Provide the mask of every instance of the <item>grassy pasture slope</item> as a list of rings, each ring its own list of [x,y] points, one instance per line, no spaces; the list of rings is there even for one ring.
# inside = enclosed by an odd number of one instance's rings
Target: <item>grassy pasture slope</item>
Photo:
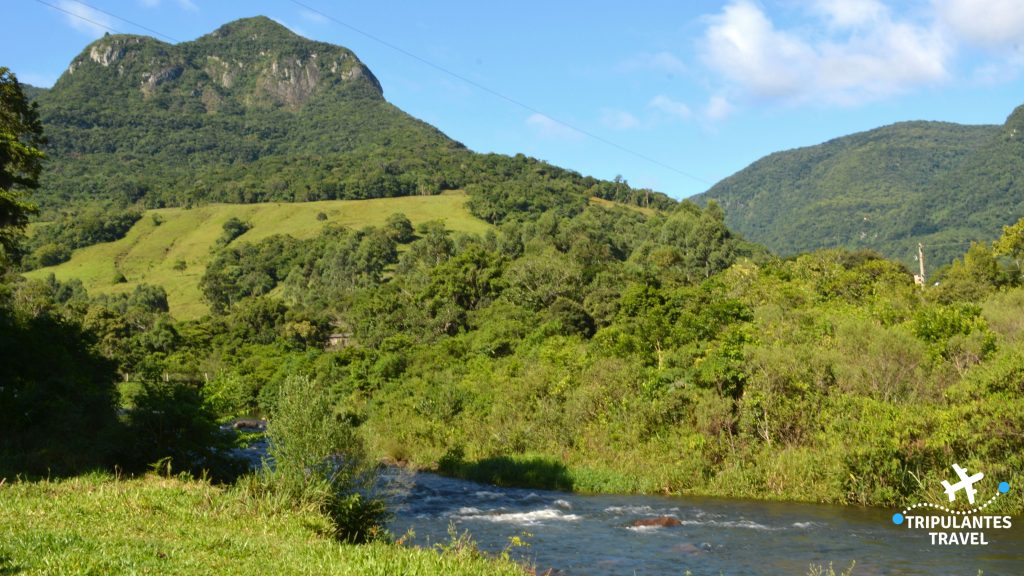
[[[468,198],[463,192],[451,192],[437,196],[419,196],[363,200],[327,201],[299,203],[233,204],[213,204],[190,209],[174,208],[151,210],[120,240],[76,250],[69,262],[25,273],[29,278],[42,278],[51,273],[61,280],[80,279],[90,293],[111,293],[129,291],[141,283],[163,286],[167,292],[172,315],[181,320],[200,317],[208,309],[201,299],[198,285],[211,255],[211,249],[223,232],[223,223],[233,216],[252,223],[252,228],[234,242],[254,242],[275,234],[286,234],[298,238],[313,237],[327,222],[356,228],[383,224],[389,215],[402,211],[415,225],[429,220],[443,220],[450,229],[481,234],[489,228],[488,224],[472,216],[464,206]],[[128,282],[118,284],[113,281],[117,273],[123,274]],[[185,261],[185,270],[174,269],[178,261]],[[322,212],[327,216],[327,221],[317,221],[317,215]]]

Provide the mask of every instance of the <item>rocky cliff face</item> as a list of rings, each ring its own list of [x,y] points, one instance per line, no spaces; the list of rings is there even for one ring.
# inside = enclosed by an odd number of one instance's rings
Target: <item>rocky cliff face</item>
[[[230,23],[195,41],[172,45],[147,37],[128,35],[108,35],[94,42],[73,60],[55,88],[71,91],[98,82],[113,96],[150,98],[161,95],[195,100],[207,113],[215,113],[229,100],[247,107],[280,107],[297,110],[323,89],[342,89],[356,87],[361,95],[382,98],[383,94],[379,82],[351,51],[341,47],[301,38],[267,17],[255,17]]]

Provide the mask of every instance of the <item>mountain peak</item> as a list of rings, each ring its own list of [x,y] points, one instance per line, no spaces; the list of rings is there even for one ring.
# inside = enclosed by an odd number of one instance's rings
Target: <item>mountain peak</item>
[[[122,35],[106,36],[89,45],[72,63],[55,87],[59,91],[71,91],[90,98],[107,98],[116,93],[123,97],[162,102],[161,106],[199,106],[209,113],[238,106],[264,108],[277,106],[296,111],[316,97],[382,99],[383,92],[377,79],[355,54],[344,47],[303,38],[265,15],[233,21],[194,41],[171,45],[146,36]]]
[[[302,38],[280,23],[266,16],[254,16],[233,21],[223,25],[211,33],[197,40],[197,42],[202,42],[203,38],[224,38],[254,40],[298,39]]]

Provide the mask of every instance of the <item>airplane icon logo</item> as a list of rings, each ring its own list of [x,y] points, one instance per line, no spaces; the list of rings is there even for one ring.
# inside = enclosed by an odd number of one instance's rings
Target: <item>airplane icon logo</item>
[[[972,485],[984,478],[984,474],[980,472],[968,477],[968,472],[957,464],[953,464],[953,468],[957,474],[960,480],[958,483],[951,485],[945,479],[941,482],[951,502],[955,501],[957,492],[962,489],[966,492],[969,503],[973,505],[975,501],[975,495],[977,491]]]

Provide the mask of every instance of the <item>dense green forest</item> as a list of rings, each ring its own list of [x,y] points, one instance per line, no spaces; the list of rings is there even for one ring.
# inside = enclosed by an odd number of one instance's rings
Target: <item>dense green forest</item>
[[[822,248],[872,249],[916,269],[917,243],[925,243],[928,275],[964,253],[972,241],[991,241],[997,237],[1001,226],[1011,224],[1024,214],[1024,167],[1020,131],[1024,110],[1017,109],[1002,126],[971,126],[934,122],[905,122],[838,138],[822,144],[769,155],[720,182],[694,200],[701,202],[714,198],[726,211],[728,226],[784,256]]]

